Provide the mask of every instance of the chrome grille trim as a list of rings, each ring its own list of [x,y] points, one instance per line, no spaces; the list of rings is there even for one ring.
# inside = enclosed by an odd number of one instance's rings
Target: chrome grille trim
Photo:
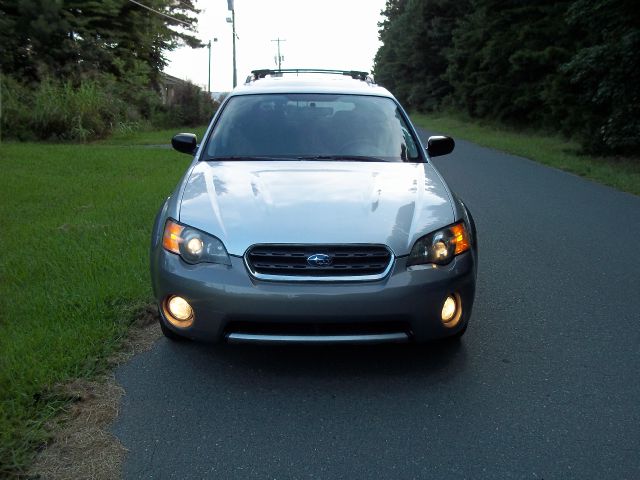
[[[395,258],[390,249],[386,245],[372,244],[257,244],[251,246],[245,253],[244,257],[245,265],[252,276],[260,280],[281,281],[345,282],[352,281],[375,281],[385,278],[392,269]],[[328,267],[313,267],[306,264],[308,256],[320,253],[326,253],[338,260]],[[367,272],[358,274],[358,270]]]
[[[409,335],[405,332],[377,334],[327,335],[298,335],[252,334],[231,332],[227,334],[226,338],[229,343],[248,343],[271,344],[283,345],[286,344],[334,344],[338,343],[361,344],[396,343],[403,343],[409,341]]]

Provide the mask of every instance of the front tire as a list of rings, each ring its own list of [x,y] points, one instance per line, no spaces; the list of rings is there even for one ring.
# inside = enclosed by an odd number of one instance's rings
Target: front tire
[[[168,327],[167,327],[162,319],[159,319],[161,330],[164,336],[168,339],[175,342],[179,342],[186,341],[186,337],[180,335],[176,333]]]
[[[456,343],[460,342],[463,336],[466,332],[468,327],[468,321],[461,329],[452,335],[444,338],[444,342],[452,343]]]

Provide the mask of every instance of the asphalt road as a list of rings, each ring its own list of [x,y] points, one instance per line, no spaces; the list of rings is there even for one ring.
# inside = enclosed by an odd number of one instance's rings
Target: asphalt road
[[[477,293],[472,322],[460,346],[397,346],[347,348],[265,348],[190,343],[174,344],[165,339],[117,370],[117,378],[126,391],[120,415],[112,429],[129,451],[124,468],[125,478],[453,478],[638,479],[640,470],[640,198],[526,160],[460,141],[454,154],[435,160],[441,172],[474,213],[479,233],[480,259]]]

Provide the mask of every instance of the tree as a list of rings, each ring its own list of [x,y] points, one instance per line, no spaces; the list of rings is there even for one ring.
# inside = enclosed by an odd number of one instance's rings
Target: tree
[[[490,118],[509,123],[531,126],[542,126],[552,113],[546,108],[544,95],[562,63],[570,58],[572,41],[564,25],[564,16],[570,4],[568,0],[542,0],[534,3],[499,0],[472,0],[471,12],[462,19],[453,36],[453,45],[448,57],[450,62],[446,76],[453,87],[453,102],[472,116]]]
[[[452,105],[473,117],[490,119],[520,127],[530,127],[561,132],[580,141],[586,151],[607,154],[616,153],[636,155],[640,144],[640,13],[635,0],[539,0],[535,2],[520,0],[388,0],[383,15],[386,19],[378,25],[382,44],[375,58],[375,71],[378,81],[392,90],[400,100],[411,108],[426,111]]]
[[[566,19],[569,25],[580,30],[583,34],[573,55],[561,68],[561,73],[550,100],[568,106],[557,112],[565,118],[565,129],[569,128],[576,132],[587,150],[597,153],[616,153],[637,155],[640,144],[640,39],[640,11],[636,2],[632,0],[576,0],[566,14]]]
[[[198,13],[192,0],[146,0],[145,4],[154,9],[166,13],[171,19],[149,11],[127,0],[0,0],[0,41],[3,45],[0,62],[3,72],[28,81],[38,81],[45,77],[77,81],[84,77],[107,72],[122,78],[129,72],[147,69],[149,78],[153,82],[166,64],[165,52],[174,49],[182,42],[194,47],[204,46],[192,33],[195,29],[197,19],[190,15]]]
[[[451,86],[444,76],[447,66],[446,50],[451,46],[452,36],[457,20],[467,8],[469,1],[441,0],[411,0],[405,1],[389,0],[383,13],[386,18],[380,25],[380,39],[383,43],[376,55],[374,69],[377,81],[391,89],[400,100],[412,108],[423,110],[432,110],[438,107],[451,91]]]
[[[203,45],[194,35],[197,11],[192,0],[68,0],[0,0],[0,60],[4,115],[1,119],[4,132],[17,138],[67,139],[88,139],[108,135],[115,127],[135,125],[141,120],[162,120],[164,124],[182,118],[163,107],[158,93],[160,73],[166,64],[165,53],[183,43],[195,48]],[[199,118],[208,118],[215,107],[199,97]],[[140,6],[141,2],[155,12]]]
[[[377,25],[380,27],[379,35],[382,45],[376,54],[374,62],[374,73],[378,82],[394,91],[396,96],[402,100],[407,96],[402,90],[407,76],[404,72],[406,61],[404,50],[407,42],[403,41],[402,30],[406,23],[406,16],[403,15],[406,9],[407,0],[388,0],[382,14],[386,19]]]

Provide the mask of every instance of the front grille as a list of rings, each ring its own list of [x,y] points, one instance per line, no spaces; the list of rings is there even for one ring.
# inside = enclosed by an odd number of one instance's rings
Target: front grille
[[[381,245],[255,245],[249,249],[246,255],[247,264],[252,273],[258,275],[300,277],[374,277],[384,275],[392,260],[392,255],[386,247]],[[322,260],[330,257],[330,263],[322,265],[322,261],[315,265],[308,259],[314,256],[318,257]]]

